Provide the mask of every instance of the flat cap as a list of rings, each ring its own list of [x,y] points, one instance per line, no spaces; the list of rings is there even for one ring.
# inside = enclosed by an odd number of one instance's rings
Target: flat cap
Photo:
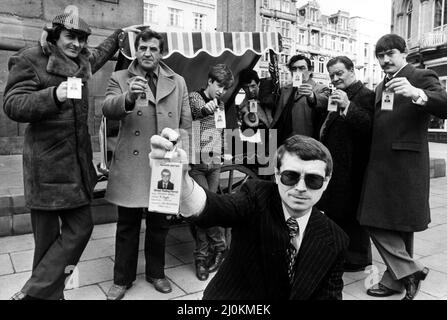
[[[58,15],[53,19],[52,24],[55,25],[60,25],[67,29],[68,30],[72,30],[85,33],[89,35],[91,34],[91,30],[87,23],[77,15],[72,13],[63,13],[65,14]]]

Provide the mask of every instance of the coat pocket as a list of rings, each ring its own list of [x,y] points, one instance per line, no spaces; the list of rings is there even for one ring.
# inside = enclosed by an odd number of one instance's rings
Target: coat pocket
[[[417,142],[393,142],[392,145],[392,149],[395,150],[403,150],[408,151],[421,152],[422,150],[422,144]]]

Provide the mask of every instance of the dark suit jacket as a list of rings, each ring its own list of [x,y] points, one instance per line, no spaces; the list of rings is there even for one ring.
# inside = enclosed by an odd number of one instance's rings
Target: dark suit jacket
[[[256,180],[247,182],[238,193],[229,195],[217,195],[206,190],[207,198],[206,208],[198,218],[192,219],[201,227],[209,227],[217,225],[225,227],[232,227],[232,240],[229,252],[215,277],[211,280],[204,293],[204,299],[216,300],[221,299],[235,300],[248,299],[263,299],[278,300],[297,299],[301,300],[316,299],[326,300],[342,298],[344,253],[348,243],[348,237],[338,226],[316,209],[312,211],[297,258],[295,277],[292,287],[289,283],[287,272],[286,251],[289,241],[288,231],[283,212],[281,199],[275,183]]]
[[[173,190],[174,188],[174,184],[172,182],[168,181],[167,186],[167,188],[165,189],[169,190]],[[163,180],[162,180],[158,181],[158,183],[157,188],[160,189],[164,189],[163,186]]]
[[[426,105],[422,106],[414,104],[410,98],[395,94],[393,111],[381,110],[381,102],[383,85],[379,84],[376,90],[375,108],[370,159],[366,173],[359,214],[359,219],[361,224],[378,228],[407,232],[415,232],[425,230],[430,222],[429,193],[429,154],[427,133],[430,115],[434,115],[440,118],[447,118],[447,93],[440,83],[436,74],[433,70],[417,69],[409,64],[400,71],[397,77],[406,77],[413,86],[424,90],[428,98]]]
[[[337,222],[340,220],[355,221],[359,203],[364,174],[368,160],[371,142],[372,120],[374,109],[375,93],[363,85],[361,81],[357,81],[350,86],[345,90],[351,103],[346,116],[342,116],[338,111],[329,113],[323,125],[321,132],[320,140],[329,150],[333,159],[333,172],[331,180],[327,188],[317,206],[321,210],[325,212],[329,217]]]

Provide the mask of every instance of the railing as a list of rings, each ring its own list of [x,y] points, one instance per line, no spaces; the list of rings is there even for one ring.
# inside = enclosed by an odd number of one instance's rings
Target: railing
[[[420,49],[424,49],[431,48],[447,44],[447,28],[443,29],[445,30],[438,30],[426,33],[423,36],[419,41],[419,45]]]

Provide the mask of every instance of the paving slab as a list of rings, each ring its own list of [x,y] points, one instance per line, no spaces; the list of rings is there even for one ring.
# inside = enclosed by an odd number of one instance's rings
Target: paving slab
[[[185,263],[191,263],[194,261],[193,252],[195,248],[195,243],[191,242],[168,246],[165,250],[174,256],[178,259]]]
[[[185,226],[178,227],[174,227],[169,230],[169,234],[173,236],[173,237],[177,239],[181,242],[187,242],[194,241],[194,238],[193,238],[188,225],[183,225]]]
[[[166,269],[178,266],[185,264],[184,263],[172,255],[167,252],[165,252],[165,269]],[[145,274],[145,267],[146,263],[144,253],[144,251],[139,251],[138,260],[137,270],[137,274]]]
[[[111,223],[109,224],[95,225],[92,234],[91,239],[95,240],[104,238],[108,238],[115,237],[116,233],[116,223]]]
[[[421,287],[421,291],[426,293],[437,298],[447,297],[447,274],[439,272],[435,270],[430,270],[430,271],[425,281],[422,282]]]
[[[205,289],[209,282],[214,276],[217,273],[212,273],[206,281],[202,281],[198,280],[195,274],[195,268],[192,263],[187,265],[183,265],[178,267],[172,268],[165,270],[165,274],[178,286],[186,293],[194,293],[205,290]]]
[[[20,272],[31,271],[32,269],[34,250],[28,250],[24,251],[16,252],[10,254],[13,264],[15,271],[16,272]]]
[[[110,237],[112,238],[107,238],[95,240],[90,240],[81,257],[79,261],[92,260],[115,255],[115,237]]]
[[[447,253],[439,253],[441,254],[436,254],[420,259],[419,262],[431,269],[447,274]]]
[[[447,243],[447,224],[442,224],[426,230],[422,232],[415,233],[415,236],[416,242],[418,238],[419,239],[427,240],[432,242]]]
[[[104,293],[98,285],[89,285],[91,286],[87,286],[75,289],[67,290],[64,291],[64,295],[66,300],[104,300],[106,299],[106,295]]]
[[[14,271],[10,256],[9,254],[1,254],[0,257],[0,276],[1,276],[14,273]]]
[[[343,291],[342,295],[342,299],[345,300],[359,300],[359,298],[357,298]]]
[[[0,254],[5,253],[10,253],[14,252],[27,250],[34,249],[34,241],[33,236],[32,234],[28,234],[26,235],[15,236],[9,237],[0,237]]]
[[[21,290],[24,285],[31,275],[31,272],[24,272],[22,273],[18,273],[2,276],[0,276],[0,300],[8,300],[12,295]]]
[[[203,291],[191,294],[190,294],[173,299],[174,300],[202,300],[203,296]]]
[[[79,287],[95,284],[102,282],[109,281],[113,279],[113,261],[109,258],[100,258],[102,259],[84,261],[79,263],[77,267],[79,271]]]

